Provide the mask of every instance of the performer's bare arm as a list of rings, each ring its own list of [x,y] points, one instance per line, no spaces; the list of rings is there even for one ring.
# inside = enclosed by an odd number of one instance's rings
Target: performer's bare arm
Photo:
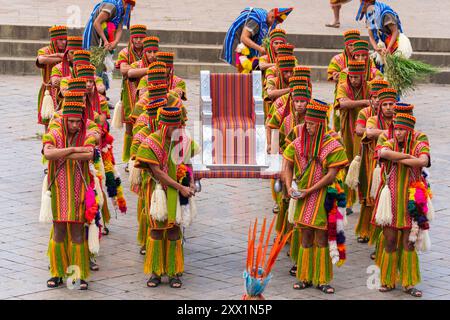
[[[127,73],[127,77],[130,79],[139,79],[146,75],[147,69],[148,68],[139,68],[133,69],[135,68],[130,68]]]
[[[388,27],[391,32],[392,36],[391,40],[392,39],[397,39],[400,33],[399,32],[397,24],[393,23],[395,24],[389,24]],[[394,45],[396,41],[390,41],[390,42],[386,49],[386,52],[391,52],[391,50]]]
[[[262,61],[260,63],[259,61],[259,66],[260,70],[262,70],[263,71],[268,69],[276,65],[275,63],[269,63]]]
[[[369,42],[370,42],[374,50],[380,53],[381,53],[381,48],[378,48],[378,45],[373,36],[372,30],[368,29],[369,38]]]
[[[384,133],[388,134],[388,130],[384,130],[373,128],[366,128],[366,134],[367,138],[372,139],[378,139],[379,136],[383,133]]]
[[[407,154],[390,150],[388,148],[384,148],[380,150],[380,158],[381,158],[392,161],[397,162],[401,160],[415,158],[411,155]]]
[[[41,55],[37,57],[37,62],[41,65],[51,64],[55,64],[61,62],[63,58],[64,54],[62,53],[54,53],[56,54],[45,55]]]
[[[286,94],[290,92],[290,88],[288,87],[289,88],[279,89],[269,89],[267,90],[268,96],[270,99],[274,100],[281,96]]]
[[[290,186],[292,186],[293,172],[294,167],[294,163],[283,158],[283,161],[286,160],[286,163],[284,163],[284,171],[282,174],[282,175],[284,178],[285,183],[286,187],[288,190],[288,194],[291,198],[291,194],[294,189]]]
[[[244,28],[241,35],[240,41],[249,48],[251,48],[257,50],[261,55],[265,54],[265,49],[261,46],[260,46],[253,41],[251,39],[251,33],[248,29]]]
[[[194,195],[194,190],[193,190],[189,187],[184,186],[178,183],[174,180],[157,165],[150,164],[150,168],[154,177],[164,185],[169,186],[175,189],[181,193],[184,197],[190,197]]]
[[[360,107],[366,107],[370,105],[370,101],[366,99],[358,100],[352,100],[348,98],[343,98],[339,99],[339,104],[335,107],[342,109],[352,109]]]
[[[362,137],[366,131],[366,129],[363,125],[358,123],[359,124],[356,124],[355,132],[357,136]]]
[[[77,153],[85,153],[92,152],[91,148],[83,147],[76,147],[60,148],[56,148],[55,146],[48,144],[47,143],[44,147],[44,155],[47,160],[56,160],[64,158],[68,158],[71,155]]]
[[[124,62],[120,64],[120,71],[123,77],[127,77],[128,75],[128,73],[131,68],[129,64],[125,62]]]
[[[58,76],[55,76],[51,77],[51,85],[54,87],[59,87],[61,79],[62,78]]]
[[[412,157],[414,158],[401,160],[398,162],[400,163],[410,167],[416,168],[420,168],[427,167],[429,163],[429,158],[427,155],[423,154],[422,155],[417,158],[418,157]]]
[[[74,160],[78,160],[85,161],[92,160],[94,156],[93,148],[85,147],[81,147],[84,149],[86,149],[86,151],[73,153],[67,156],[66,159]],[[87,151],[88,150],[90,151]]]
[[[102,23],[107,21],[110,17],[110,14],[102,10],[95,20],[93,24],[95,29],[97,33],[103,41],[105,48],[106,48],[109,43],[105,35],[101,25]]]

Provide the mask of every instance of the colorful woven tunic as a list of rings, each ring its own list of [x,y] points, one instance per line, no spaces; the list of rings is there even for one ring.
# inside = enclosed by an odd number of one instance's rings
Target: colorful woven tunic
[[[173,93],[178,95],[180,99],[185,100],[187,100],[186,88],[186,84],[184,80],[181,78],[173,74],[173,78],[169,87],[169,91],[172,91]],[[148,80],[146,76],[143,76],[139,82],[137,89],[142,98],[142,94],[147,91],[148,84]]]
[[[302,137],[295,139],[286,149],[282,156],[287,160],[294,163],[294,175],[298,189],[306,189],[311,187],[324,177],[330,168],[340,168],[348,165],[348,161],[343,147],[336,139],[332,138],[329,134],[325,134],[322,143],[318,158],[308,159],[302,152]],[[320,229],[327,230],[327,213],[324,206],[327,188],[326,187],[309,195],[302,199],[298,199],[294,217],[296,224],[302,226]],[[299,131],[302,132],[302,127]]]
[[[48,178],[49,184],[54,181],[51,187],[52,209],[54,222],[63,223],[85,223],[85,203],[84,203],[86,188],[85,181],[88,186],[90,182],[88,161],[80,161],[59,159],[49,161],[49,169]],[[80,144],[78,134],[74,138],[74,142],[70,143],[66,140],[66,136],[62,118],[54,119],[52,127],[49,130],[43,137],[43,144],[49,144],[57,148],[66,148],[70,146],[95,146],[95,140],[93,136],[87,134],[84,142]]]
[[[380,190],[387,184],[391,193],[392,207],[392,223],[388,227],[399,229],[410,229],[412,220],[408,212],[408,199],[409,201],[408,189],[411,183],[421,181],[427,184],[422,174],[422,168],[414,168],[401,164],[396,163],[389,161],[384,161],[382,168],[382,182],[379,189]],[[411,144],[409,153],[416,157],[419,157],[424,154],[430,157],[430,149],[427,136],[419,132],[414,132],[414,136],[409,143]],[[386,148],[393,151],[404,152],[403,150],[396,147],[394,139],[390,139],[384,143],[380,150]],[[378,192],[372,222],[375,225],[375,214],[377,210],[380,192]]]

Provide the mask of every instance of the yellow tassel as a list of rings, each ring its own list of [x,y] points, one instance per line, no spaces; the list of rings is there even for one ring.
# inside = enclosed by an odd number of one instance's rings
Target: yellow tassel
[[[393,216],[392,215],[392,206],[391,193],[389,188],[388,185],[385,185],[381,192],[379,199],[378,205],[375,218],[377,224],[381,226],[387,226],[391,224]]]
[[[115,106],[112,120],[111,124],[113,128],[117,129],[121,129],[123,126],[123,106],[121,101],[118,101]]]
[[[52,222],[53,220],[52,208],[51,199],[51,193],[48,189],[48,179],[46,174],[43,181],[42,189],[41,202],[40,214],[39,217],[39,222],[46,223]]]
[[[46,89],[44,95],[41,110],[41,115],[42,119],[50,119],[52,118],[55,111],[53,100],[48,89]]]
[[[356,190],[358,186],[359,182],[359,177],[361,162],[361,158],[358,154],[351,163],[346,177],[345,182],[351,189]]]
[[[151,216],[158,221],[163,221],[167,220],[168,215],[167,206],[167,201],[165,192],[162,187],[161,184],[157,183],[155,189],[152,194],[151,200],[150,213]]]
[[[377,192],[381,182],[381,168],[378,164],[374,170],[372,177],[372,182],[370,192],[370,196],[375,199],[377,194]]]
[[[98,254],[100,245],[99,240],[99,229],[95,223],[95,222],[94,218],[89,226],[88,233],[88,243],[89,251],[93,254]]]

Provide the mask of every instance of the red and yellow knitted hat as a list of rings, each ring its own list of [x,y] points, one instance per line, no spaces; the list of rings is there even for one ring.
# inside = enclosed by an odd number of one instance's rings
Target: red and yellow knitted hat
[[[406,103],[403,103],[397,102],[395,106],[394,107],[394,111],[396,114],[399,113],[413,115],[414,105]]]
[[[77,67],[77,77],[88,80],[95,80],[95,73],[96,69],[95,66],[91,65],[81,65]]]
[[[269,35],[270,41],[271,44],[276,41],[283,41],[285,44],[287,40],[286,35],[286,31],[280,28],[276,28],[272,30]]]
[[[379,104],[381,107],[382,103],[390,101],[397,102],[397,90],[396,90],[392,88],[386,88],[378,91],[377,95],[378,95]]]
[[[82,46],[83,38],[79,36],[70,36],[68,37],[67,38],[67,43],[66,50],[69,51],[75,51],[82,50],[83,48]]]
[[[289,44],[285,43],[287,44],[282,44],[278,46],[278,50],[277,53],[278,57],[285,56],[292,56],[294,53],[295,46],[291,44]]]
[[[68,31],[68,30],[67,26],[56,26],[56,25],[49,28],[49,33],[51,41],[55,41],[59,39],[67,39]]]
[[[281,71],[286,71],[291,70],[295,67],[295,63],[296,61],[295,57],[291,55],[292,56],[281,56],[277,58],[278,69]]]
[[[136,25],[132,25],[130,28],[130,39],[137,38],[144,38],[148,35],[146,34],[147,30],[147,27],[144,25],[138,24]]]
[[[311,79],[311,68],[304,66],[295,66],[293,70],[293,76],[296,77],[307,77],[309,82]]]
[[[164,62],[166,65],[166,67],[173,67],[174,63],[174,59],[175,55],[173,52],[167,52],[159,51],[156,55],[156,60],[159,62]]]
[[[162,83],[164,84],[151,84],[147,86],[148,92],[148,98],[152,101],[158,99],[168,98],[167,97],[168,91],[168,87],[167,83]]]
[[[289,87],[292,88],[296,87],[297,86],[309,86],[309,80],[307,77],[295,76],[294,76],[289,78]]]
[[[68,91],[65,92],[64,97],[64,101],[67,102],[79,102],[84,103],[84,101],[85,93],[83,92],[76,91],[72,92],[68,90]]]
[[[360,54],[364,54],[368,55],[369,53],[369,44],[367,41],[363,40],[357,40],[353,42],[353,46],[354,46],[352,53],[353,55]]]
[[[86,79],[78,78],[72,78],[68,80],[68,92],[79,92],[84,94],[87,92],[86,85]]]
[[[306,110],[305,121],[309,121],[316,122],[325,123],[327,119],[327,113],[329,109],[329,105],[319,100],[313,99],[315,100],[311,100],[309,104],[307,105]]]
[[[153,51],[158,51],[159,49],[159,43],[160,39],[158,37],[154,36],[152,36],[144,38],[143,42],[144,52]]]
[[[397,128],[401,128],[410,131],[414,130],[416,119],[415,117],[409,114],[401,113],[399,113],[395,115],[394,120],[394,129]]]
[[[296,86],[292,88],[291,87],[291,91],[293,100],[310,101],[311,97],[311,89],[307,86]]]
[[[378,79],[374,79],[376,80],[373,80],[368,83],[370,95],[376,95],[379,90],[384,89],[389,87],[389,82],[385,80]]]
[[[175,107],[160,107],[158,111],[158,118],[159,125],[170,126],[180,126],[181,124],[181,118],[182,112],[181,108]]]
[[[347,45],[354,42],[358,40],[360,40],[360,31],[356,29],[352,29],[344,32],[344,37],[345,45]]]
[[[91,52],[86,50],[76,50],[74,53],[73,60],[73,64],[76,65],[87,65],[91,64],[90,60],[91,54]]]
[[[85,108],[85,103],[81,102],[69,102],[64,99],[62,106],[62,113],[63,117],[67,118],[71,117],[76,118],[83,118],[83,116]]]
[[[158,61],[150,64],[147,71],[147,77],[148,85],[152,84],[154,85],[156,84],[167,83],[167,79],[166,72],[167,74],[166,64],[163,62],[158,62]]]
[[[348,62],[348,75],[364,75],[366,71],[366,66],[364,61],[354,61],[354,60]]]
[[[146,110],[148,114],[151,118],[156,118],[158,113],[159,108],[163,108],[167,106],[167,99],[163,98],[163,99],[152,100],[144,106],[144,110]]]

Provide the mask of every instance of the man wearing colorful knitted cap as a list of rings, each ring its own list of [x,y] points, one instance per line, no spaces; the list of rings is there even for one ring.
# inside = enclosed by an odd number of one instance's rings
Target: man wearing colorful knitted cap
[[[269,35],[269,42],[266,48],[267,54],[260,57],[259,60],[259,68],[263,73],[264,77],[265,70],[276,65],[276,61],[278,50],[279,45],[287,43],[286,31],[280,28],[276,28],[271,31]]]
[[[220,59],[234,66],[237,66],[236,55],[236,48],[241,44],[249,50],[248,58],[251,58],[265,55],[266,51],[263,45],[263,40],[271,30],[275,28],[277,24],[282,23],[293,9],[294,8],[276,8],[269,11],[259,8],[246,7],[234,21],[228,30],[225,38],[221,54]]]
[[[428,141],[419,141],[414,129],[416,120],[413,115],[398,113],[393,120],[394,126],[393,138],[385,142],[377,153],[379,157],[383,162],[382,178],[375,206],[372,223],[383,227],[384,246],[380,257],[380,268],[381,292],[387,292],[394,289],[398,280],[404,292],[415,297],[422,297],[422,292],[414,287],[421,281],[417,251],[425,251],[429,249],[429,221],[435,216],[431,205],[431,192],[426,180],[422,174],[422,169],[430,166],[430,147]]]
[[[68,81],[74,77],[78,77],[78,69],[82,66],[91,65],[91,55],[90,51],[82,50],[75,50],[73,57],[73,67],[72,72],[67,76],[62,77],[60,83],[60,89],[62,94],[64,94],[68,87]],[[95,82],[97,91],[102,97],[106,99],[105,95],[106,89],[102,78],[96,75],[95,76]]]
[[[52,86],[51,79],[51,74],[52,68],[63,60],[67,44],[67,26],[54,26],[49,28],[50,40],[50,45],[42,48],[38,50],[36,61],[36,65],[40,70],[41,68],[42,82],[38,95],[38,123],[41,124],[47,125],[50,118],[42,118],[41,110],[44,104],[44,110],[43,115],[50,114],[50,112],[44,112],[48,109],[54,110],[57,103],[56,99],[57,89]]]
[[[279,56],[280,57],[290,56],[294,56],[294,52],[295,46],[292,44],[287,43],[285,44],[280,44],[278,47],[277,60]],[[277,64],[275,64],[275,65],[267,69],[265,73],[265,77],[266,85],[268,80],[274,77],[278,77],[279,72]],[[295,61],[295,65],[298,65],[298,62],[296,58]]]
[[[139,146],[144,142],[147,137],[158,129],[157,115],[160,108],[167,106],[167,99],[163,97],[150,100],[144,107],[144,111],[137,119],[133,127],[133,139],[130,151],[130,181],[131,189],[138,194],[137,216],[138,224],[138,229],[137,240],[140,247],[140,254],[145,255],[146,251],[146,244],[148,236],[149,227],[148,222],[148,218],[145,212],[149,212],[150,208],[150,203],[147,198],[148,187],[151,185],[151,176],[147,170],[143,170],[134,167],[134,163]],[[148,89],[152,92],[152,87]]]
[[[328,105],[319,103],[309,103],[306,109],[305,123],[300,125],[299,137],[289,144],[283,154],[285,162],[284,178],[289,189],[288,194],[292,199],[288,216],[288,221],[301,229],[301,238],[298,251],[297,272],[296,276],[298,280],[294,285],[294,289],[299,290],[305,289],[314,285],[324,293],[331,294],[335,291],[329,284],[333,276],[328,240],[331,232],[336,233],[335,224],[333,230],[328,219],[334,208],[325,205],[328,187],[333,183],[339,170],[349,164],[343,146],[335,139],[328,134],[326,125]],[[296,183],[296,188],[291,188],[294,178]]]
[[[51,81],[52,85],[56,90],[57,104],[59,109],[62,102],[62,95],[60,92],[60,82],[62,78],[71,75],[73,76],[73,63],[74,51],[82,49],[82,37],[72,36],[67,38],[67,43],[65,52],[62,61],[53,67],[51,73]]]
[[[165,52],[159,51],[156,55],[156,60],[160,62],[164,62],[166,64],[167,74],[167,82],[169,87],[169,91],[172,91],[178,94],[179,98],[183,100],[187,100],[186,88],[186,84],[184,80],[174,74],[174,62],[175,54],[172,52]]]
[[[130,36],[128,46],[120,51],[115,64],[116,69],[119,69],[122,76],[121,97],[121,103],[116,105],[115,112],[121,113],[120,119],[125,125],[123,152],[122,160],[127,163],[129,159],[129,150],[131,146],[132,138],[132,133],[133,119],[130,117],[135,104],[136,98],[136,94],[138,83],[135,79],[128,79],[128,73],[132,64],[142,59],[144,54],[143,45],[143,40],[147,35],[147,29],[145,25],[134,25],[130,27]]]
[[[199,152],[199,148],[195,142],[183,135],[182,141],[178,138],[181,130],[181,109],[161,106],[158,112],[158,130],[150,134],[146,140],[140,145],[136,154],[136,167],[147,170],[152,179],[148,186],[151,196],[147,198],[148,202],[152,203],[148,215],[150,227],[146,247],[146,254],[144,262],[144,272],[152,275],[147,282],[148,287],[157,287],[161,282],[161,277],[165,275],[169,276],[169,284],[171,288],[180,288],[182,284],[180,277],[184,271],[184,261],[182,241],[183,236],[180,226],[180,218],[177,213],[177,206],[183,206],[193,200],[189,199],[194,195],[194,178],[190,158]],[[166,203],[167,210],[158,210],[162,204]]]
[[[358,115],[355,132],[361,139],[361,153],[360,169],[358,177],[358,183],[359,197],[361,208],[358,222],[355,231],[358,243],[368,243],[370,234],[371,234],[370,219],[373,208],[374,198],[370,194],[370,190],[373,172],[375,168],[374,153],[376,145],[376,139],[369,138],[366,133],[367,122],[369,118],[376,116],[379,109],[379,104],[378,93],[381,89],[388,88],[389,84],[386,80],[374,80],[369,83],[369,93],[371,105],[361,110]]]
[[[101,101],[105,99],[103,96],[98,93],[97,87],[95,82],[96,78],[95,70],[96,71],[95,66],[91,65],[82,65],[77,68],[77,75],[78,77],[86,80],[86,85],[87,91],[86,98],[86,115],[88,119],[93,120],[95,119],[95,113],[102,115],[106,120],[106,114],[103,113],[101,109]]]
[[[345,46],[343,52],[336,55],[332,58],[329,64],[327,72],[328,76],[328,81],[332,81],[336,84],[334,93],[335,97],[334,105],[336,105],[336,98],[337,88],[340,77],[340,73],[347,68],[349,60],[352,60],[352,56],[353,46],[354,42],[360,40],[360,30],[353,29],[349,30],[343,33]],[[333,124],[334,130],[339,131],[340,128],[339,123],[339,113],[335,110],[333,110]]]
[[[159,38],[155,36],[150,36],[143,39],[143,51],[144,53],[141,60],[135,62],[131,65],[127,75],[129,79],[135,79],[139,83],[142,78],[146,76],[148,67],[150,64],[156,61],[156,55],[159,50]],[[136,102],[138,99],[138,92],[136,95]]]
[[[383,74],[376,68],[375,64],[372,59],[369,55],[369,45],[367,41],[363,40],[358,40],[353,43],[352,58],[355,61],[365,61],[365,77],[366,81],[371,81],[375,79],[383,79]],[[341,74],[340,81],[343,81],[344,75],[347,75],[348,68],[345,68]]]
[[[110,51],[114,50],[117,46],[121,38],[123,31],[123,26],[130,30],[130,24],[131,12],[136,4],[136,0],[104,0],[97,4],[96,4],[89,18],[84,30],[83,39],[83,48],[88,50],[92,47],[96,47],[101,46]]]
[[[79,280],[79,289],[86,290],[88,286],[86,280],[89,275],[89,251],[84,223],[91,223],[87,219],[85,212],[89,210],[95,211],[95,199],[91,207],[86,207],[86,197],[91,184],[91,180],[89,172],[89,161],[93,159],[94,154],[95,138],[88,132],[83,102],[64,101],[62,108],[62,117],[54,120],[55,123],[43,137],[43,153],[48,162],[48,174],[45,178],[47,183],[45,188],[51,193],[51,197],[46,203],[44,211],[52,216],[53,224],[53,230],[48,251],[51,277],[47,282],[47,287],[54,288],[60,286],[63,282],[63,278],[68,277],[67,271],[69,266],[77,266],[78,272],[70,278],[74,280]]]
[[[362,61],[350,61],[348,65],[348,75],[346,81],[339,84],[337,91],[335,109],[339,111],[340,132],[349,161],[353,161],[354,158],[360,154],[360,148],[361,138],[355,134],[356,122],[360,110],[370,105],[367,84],[364,77],[365,73],[365,63]],[[347,214],[353,213],[352,207],[356,199],[356,194],[354,190],[349,189],[347,195]]]

